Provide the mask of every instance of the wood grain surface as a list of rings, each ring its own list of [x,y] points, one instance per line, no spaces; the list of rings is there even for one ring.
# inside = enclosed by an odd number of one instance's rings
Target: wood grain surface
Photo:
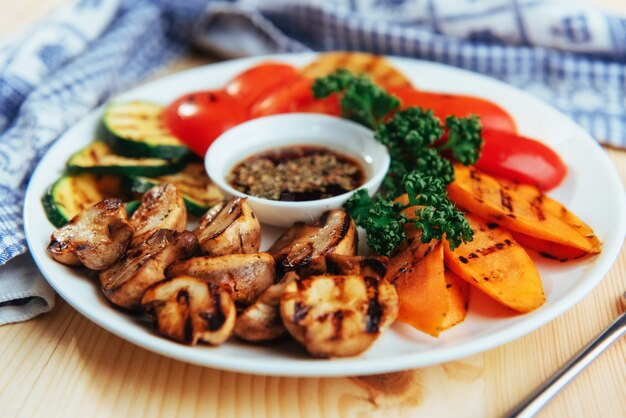
[[[624,309],[619,300],[619,294],[626,290],[626,248],[622,248],[620,256],[605,279],[582,301],[560,317],[525,337],[484,353],[444,364],[405,372],[353,378],[276,378],[225,372],[187,364],[152,353],[128,343],[92,323],[59,298],[54,311],[27,322],[0,327],[0,417],[7,417],[200,417],[413,417],[499,417],[541,383],[574,353],[614,319]],[[538,417],[626,417],[626,339],[622,338],[597,360],[553,400]],[[0,39],[32,23],[66,0],[39,1],[33,0],[12,1],[0,0]],[[626,184],[626,152],[607,149],[608,154]],[[208,58],[192,56],[174,64],[167,73],[208,62]],[[602,5],[626,12],[626,4],[621,0],[601,0]]]

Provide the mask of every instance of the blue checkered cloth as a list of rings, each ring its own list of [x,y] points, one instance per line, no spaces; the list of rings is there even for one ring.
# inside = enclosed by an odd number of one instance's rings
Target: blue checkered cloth
[[[230,57],[269,53],[320,50],[356,50],[426,59],[475,71],[507,82],[537,96],[569,115],[600,141],[618,147],[626,147],[626,19],[610,16],[589,6],[573,6],[564,1],[548,0],[236,0],[231,1],[189,0],[81,0],[58,11],[35,29],[0,48],[0,173],[0,266],[26,251],[21,215],[25,186],[36,164],[52,143],[67,129],[112,94],[132,86],[182,53],[191,45],[203,47]],[[2,302],[2,275],[10,274],[6,267],[0,267],[0,307]]]

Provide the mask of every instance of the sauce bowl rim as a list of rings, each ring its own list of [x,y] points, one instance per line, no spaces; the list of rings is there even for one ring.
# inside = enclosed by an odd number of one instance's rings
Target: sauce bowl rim
[[[272,115],[249,120],[224,132],[210,146],[205,156],[204,162],[206,172],[216,186],[227,194],[237,197],[246,197],[248,201],[280,208],[298,207],[303,208],[320,205],[331,206],[336,203],[342,203],[350,196],[361,189],[367,189],[376,183],[380,183],[388,171],[390,163],[390,158],[387,148],[374,138],[374,132],[366,127],[350,120],[330,115],[307,113],[288,113],[284,114]],[[302,201],[287,201],[273,200],[244,193],[232,187],[226,180],[228,173],[240,162],[264,149],[269,149],[274,145],[282,147],[294,145],[314,145],[328,148],[336,152],[355,159],[360,162],[371,165],[373,170],[368,170],[366,166],[362,167],[365,174],[365,182],[353,190],[334,196],[326,198]],[[372,163],[367,162],[367,155],[363,152],[359,152],[349,147],[335,147],[327,143],[319,144],[310,144],[300,132],[294,132],[294,141],[287,143],[281,143],[277,138],[260,141],[265,147],[242,156],[237,161],[218,173],[212,167],[212,160],[219,157],[216,153],[222,142],[231,140],[243,131],[247,131],[257,124],[271,124],[275,123],[279,126],[286,120],[301,120],[303,124],[307,123],[315,123],[331,125],[342,125],[352,131],[357,136],[370,138],[374,147],[379,147],[375,155],[371,155]],[[373,169],[373,159],[378,159],[379,169]]]

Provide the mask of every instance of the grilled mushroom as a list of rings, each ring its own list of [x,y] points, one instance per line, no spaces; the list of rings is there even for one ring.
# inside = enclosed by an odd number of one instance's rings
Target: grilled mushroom
[[[283,335],[286,331],[281,319],[279,306],[282,293],[286,285],[299,276],[293,271],[288,273],[276,284],[271,286],[262,293],[256,302],[242,312],[237,318],[234,333],[237,337],[249,341],[268,341],[278,338]],[[356,256],[332,254],[328,254],[320,258],[320,262],[316,263],[314,268],[307,269],[306,274],[315,275],[331,274],[336,275],[362,275],[382,279],[386,273],[388,261],[387,257],[371,256]]]
[[[130,249],[117,263],[100,273],[99,277],[103,292],[110,301],[121,307],[133,310],[138,309],[144,292],[151,285],[165,278],[165,269],[174,261],[190,257],[197,248],[197,241],[194,235],[188,231],[180,232],[164,229],[159,229],[138,246]]]
[[[235,324],[234,333],[239,338],[252,342],[273,340],[281,336],[286,333],[286,329],[282,321],[279,308],[281,296],[285,287],[292,281],[297,278],[296,272],[287,272],[279,282],[266,289],[260,296],[256,302],[247,308],[238,316]]]
[[[227,340],[231,334],[235,323],[236,311],[234,304],[227,290],[218,285],[206,282],[190,276],[180,276],[171,279],[167,279],[152,286],[145,292],[141,302],[142,306],[149,314],[155,318],[155,326],[158,333],[179,342],[194,345],[199,341],[203,341],[212,345],[218,345]]]
[[[167,270],[167,277],[173,277],[181,275],[190,275],[214,283],[223,285],[230,290],[233,300],[239,305],[248,306],[256,300],[262,292],[274,283],[275,275],[275,267],[274,260],[268,253],[257,253],[253,254],[230,254],[213,257],[208,256],[191,258],[173,265]]]
[[[137,246],[147,239],[152,233],[158,229],[169,229],[175,231],[181,232],[186,229],[187,217],[187,213],[183,197],[176,187],[171,184],[165,183],[153,187],[144,193],[141,204],[133,214],[130,221],[135,229],[135,234],[131,243],[131,247]]]
[[[395,287],[387,281],[358,275],[326,276],[313,276],[293,281],[287,285],[281,297],[280,310],[284,325],[292,336],[303,345],[310,354],[317,357],[340,357],[357,355],[370,347],[384,329],[390,326],[397,317],[398,309],[398,297]]]
[[[326,254],[316,265],[316,268],[311,271],[305,272],[309,275],[322,275],[326,274],[335,275],[359,275],[373,277],[381,280],[386,275],[389,260],[386,256],[364,256],[333,254]]]
[[[303,274],[307,271],[316,271],[324,267],[317,264],[323,261],[319,258],[326,254],[333,254],[354,255],[356,251],[358,240],[355,223],[345,211],[337,209],[325,212],[318,221],[310,225],[298,223],[281,235],[268,251],[275,259],[280,273],[294,270]]]
[[[93,270],[103,270],[113,265],[124,252],[133,236],[133,228],[128,221],[126,211],[120,199],[105,199],[78,214],[64,226],[51,235],[51,241],[47,249],[49,254],[57,261],[72,266],[83,265]]]
[[[261,239],[261,228],[258,220],[246,202],[246,198],[234,198],[212,207],[199,221],[199,225],[194,232],[198,239],[202,252],[206,255],[216,255],[255,253],[259,251]]]

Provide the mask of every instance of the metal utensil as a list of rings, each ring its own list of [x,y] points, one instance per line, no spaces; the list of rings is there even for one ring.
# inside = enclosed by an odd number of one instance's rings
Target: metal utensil
[[[527,397],[508,413],[507,418],[521,418],[532,417],[551,400],[554,395],[564,387],[580,372],[587,366],[614,342],[626,333],[626,312],[624,312],[609,326],[579,351],[572,358],[553,374],[550,378]],[[622,301],[626,306],[626,291],[622,296]]]

